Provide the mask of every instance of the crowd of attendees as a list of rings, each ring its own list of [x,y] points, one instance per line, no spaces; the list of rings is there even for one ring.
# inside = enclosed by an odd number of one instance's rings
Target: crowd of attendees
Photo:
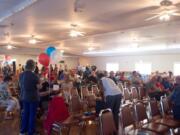
[[[174,119],[180,120],[180,77],[175,77],[171,71],[162,73],[156,72],[146,76],[142,75],[136,71],[130,72],[118,72],[110,71],[110,72],[98,70],[96,66],[88,66],[84,68],[80,67],[80,66],[75,69],[68,69],[68,65],[50,65],[49,67],[45,67],[39,68],[37,63],[32,60],[28,60],[24,68],[20,64],[15,74],[13,72],[9,65],[4,66],[1,73],[0,80],[0,106],[5,106],[6,108],[5,119],[13,119],[13,112],[16,110],[23,111],[21,119],[22,119],[21,134],[22,135],[28,132],[29,135],[33,134],[35,131],[35,122],[37,109],[39,110],[39,114],[41,117],[45,113],[47,116],[44,126],[49,134],[51,123],[54,122],[49,119],[55,119],[61,121],[69,116],[69,112],[68,107],[70,103],[72,96],[75,95],[82,96],[82,87],[86,86],[89,91],[91,91],[92,86],[97,85],[99,92],[96,96],[99,101],[103,101],[107,105],[100,104],[102,108],[106,106],[106,107],[111,108],[114,115],[115,123],[118,128],[118,118],[119,109],[123,96],[121,91],[117,84],[121,83],[125,87],[135,87],[137,88],[142,87],[150,98],[154,98],[159,101],[161,96],[165,95],[169,96],[174,105]],[[63,109],[65,113],[59,115],[55,118],[52,118],[52,114],[55,116],[54,112],[58,111],[58,115]],[[57,104],[58,102],[61,107],[61,110],[58,109]],[[52,109],[54,107],[57,109]],[[29,120],[29,123],[26,121]]]

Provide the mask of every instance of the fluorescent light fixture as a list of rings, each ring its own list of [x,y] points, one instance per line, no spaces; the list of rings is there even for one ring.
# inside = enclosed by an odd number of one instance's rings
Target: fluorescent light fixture
[[[29,41],[30,44],[36,44],[37,42],[37,40],[33,38],[32,37]]]
[[[180,49],[180,45],[171,45],[166,48],[173,49]]]
[[[171,48],[164,45],[160,45],[158,46],[149,46],[145,47],[133,48],[127,48],[123,47],[125,48],[121,48],[114,50],[109,50],[105,51],[107,50],[97,51],[92,51],[84,52],[83,54],[89,55],[98,54],[114,54],[125,53],[142,52],[155,51],[166,50],[170,48],[170,49],[174,49],[175,48]]]
[[[134,43],[133,42],[132,47],[137,48],[138,47],[138,43]]]

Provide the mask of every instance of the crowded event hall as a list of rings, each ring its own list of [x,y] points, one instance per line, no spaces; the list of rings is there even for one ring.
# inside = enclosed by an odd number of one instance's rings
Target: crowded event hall
[[[180,0],[0,0],[0,135],[180,135]]]

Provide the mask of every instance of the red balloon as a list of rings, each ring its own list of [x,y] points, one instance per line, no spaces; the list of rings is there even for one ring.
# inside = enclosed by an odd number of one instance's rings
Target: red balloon
[[[45,67],[49,66],[50,60],[49,56],[47,54],[43,53],[41,53],[38,58],[39,63],[45,66]]]

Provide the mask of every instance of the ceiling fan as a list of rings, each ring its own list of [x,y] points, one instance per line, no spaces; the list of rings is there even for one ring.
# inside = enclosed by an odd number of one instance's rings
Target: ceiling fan
[[[145,20],[145,21],[149,21],[154,19],[157,18],[158,18],[162,21],[169,21],[171,16],[180,16],[180,12],[177,12],[180,10],[178,9],[179,3],[177,4],[172,4],[174,3],[170,0],[162,0],[160,3],[160,10],[159,12],[151,13],[149,14],[155,15],[146,19]]]
[[[9,23],[11,24],[0,24],[0,28],[6,28],[14,26],[14,23]]]
[[[0,47],[6,48],[8,50],[14,49],[18,47],[14,45],[16,44],[13,44],[9,42],[5,43],[0,43]]]
[[[76,24],[71,24],[71,29],[69,33],[69,36],[72,37],[84,36],[86,33],[81,31],[77,30],[78,25]]]
[[[35,44],[44,42],[42,39],[42,37],[38,35],[30,34],[22,34],[18,35],[19,34],[15,35],[12,35],[12,38],[14,38],[18,40],[21,39],[19,40],[25,39],[23,40],[28,40],[26,41],[30,44]]]

